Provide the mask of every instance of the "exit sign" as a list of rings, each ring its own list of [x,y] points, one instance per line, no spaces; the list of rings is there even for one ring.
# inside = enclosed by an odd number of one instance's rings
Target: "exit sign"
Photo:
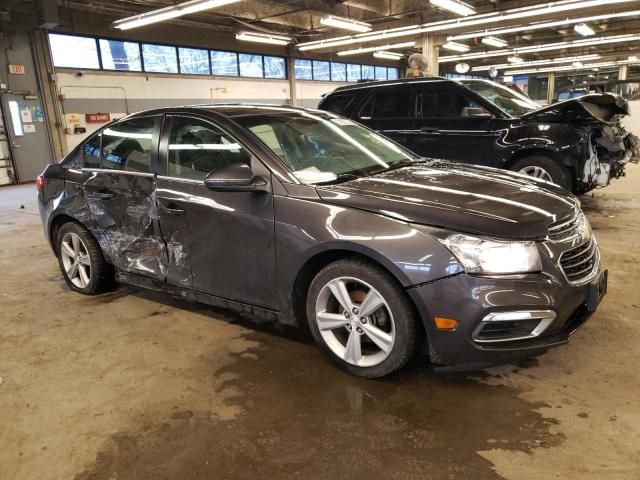
[[[25,73],[25,69],[24,65],[18,64],[9,64],[8,66],[10,75],[11,74],[18,75],[24,75]]]

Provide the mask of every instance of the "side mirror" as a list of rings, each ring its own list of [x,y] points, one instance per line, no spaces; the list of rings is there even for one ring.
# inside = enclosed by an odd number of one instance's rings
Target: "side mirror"
[[[246,191],[268,191],[268,182],[264,178],[255,176],[249,165],[238,162],[211,171],[204,180],[205,186],[212,190],[217,191],[243,192]]]
[[[464,107],[461,113],[461,117],[466,118],[491,118],[491,114],[487,112],[487,111],[480,107]]]

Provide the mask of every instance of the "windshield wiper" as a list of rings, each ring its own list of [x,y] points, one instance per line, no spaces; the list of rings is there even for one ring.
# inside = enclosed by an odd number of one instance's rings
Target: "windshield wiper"
[[[352,173],[344,173],[338,174],[335,179],[319,182],[314,183],[314,185],[330,185],[342,183],[348,181],[357,179],[362,177],[363,175]]]
[[[377,170],[371,173],[371,175],[374,175],[405,167],[414,165],[420,163],[424,163],[428,159],[420,157],[420,158],[409,159],[405,159],[395,162],[391,164],[387,167],[382,169]]]

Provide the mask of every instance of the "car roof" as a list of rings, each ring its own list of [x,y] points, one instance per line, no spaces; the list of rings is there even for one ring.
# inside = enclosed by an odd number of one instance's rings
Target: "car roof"
[[[428,76],[430,77],[425,77],[403,78],[395,80],[371,81],[356,83],[355,84],[342,86],[337,88],[330,93],[344,92],[356,90],[373,88],[385,86],[409,84],[416,83],[456,83],[452,80],[438,76]]]
[[[273,114],[290,112],[301,112],[333,116],[331,113],[321,110],[284,104],[239,103],[226,103],[224,104],[200,104],[158,108],[134,113],[124,118],[133,118],[137,116],[159,115],[167,112],[174,113],[185,112],[183,113],[206,112],[213,112],[221,114],[228,117],[235,117],[248,115],[265,114]]]

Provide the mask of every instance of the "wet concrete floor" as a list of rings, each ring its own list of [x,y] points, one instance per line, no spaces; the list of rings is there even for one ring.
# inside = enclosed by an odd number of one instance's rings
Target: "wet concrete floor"
[[[581,199],[601,243],[605,265],[610,269],[610,292],[597,313],[566,345],[530,361],[473,373],[434,373],[422,358],[388,379],[373,381],[351,377],[328,364],[304,332],[255,324],[234,314],[127,287],[95,298],[69,292],[62,280],[56,262],[42,236],[31,186],[1,188],[0,196],[0,479],[332,479],[640,479],[640,249],[640,168],[633,167],[628,177]]]

